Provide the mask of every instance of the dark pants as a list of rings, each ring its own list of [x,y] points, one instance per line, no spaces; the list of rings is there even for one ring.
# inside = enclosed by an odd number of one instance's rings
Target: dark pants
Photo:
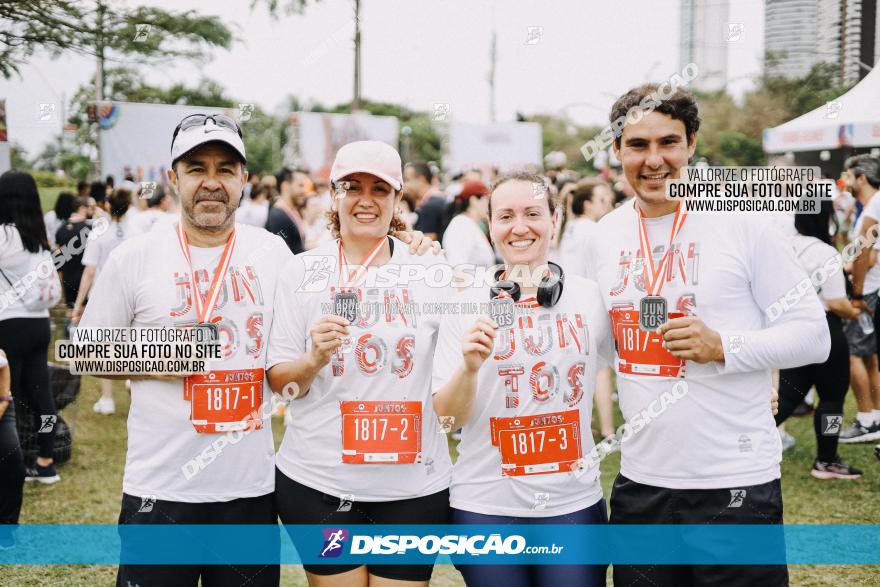
[[[615,524],[677,524],[694,525],[717,524],[783,524],[783,511],[780,480],[776,480],[758,485],[726,489],[672,489],[643,485],[618,474],[612,490],[610,523]],[[767,587],[788,586],[787,565],[614,565],[613,572],[614,584],[629,587],[694,587],[698,586],[751,587],[756,586]],[[734,501],[734,491],[741,500]]]
[[[826,314],[831,338],[831,349],[829,357],[824,363],[807,365],[792,369],[780,370],[779,408],[776,418],[777,426],[785,421],[801,403],[811,387],[815,385],[820,400],[814,415],[814,429],[817,442],[817,457],[820,461],[829,462],[836,459],[839,433],[843,422],[843,404],[850,380],[849,349],[840,318],[832,314]]]
[[[118,524],[184,524],[188,525],[215,524],[277,524],[277,517],[272,494],[249,498],[239,498],[227,502],[189,503],[160,500],[155,500],[150,508],[142,507],[145,502],[141,497],[124,494]],[[197,587],[201,576],[201,587],[276,587],[280,580],[280,566],[275,564],[258,565],[138,565],[123,564],[119,566],[116,585],[120,587],[138,586],[143,587]],[[124,540],[121,548],[127,549]]]
[[[21,414],[24,407],[33,415],[35,430],[42,430],[38,435],[38,456],[53,459],[55,434],[54,419],[57,415],[49,384],[48,363],[48,347],[51,339],[49,318],[14,318],[0,321],[0,349],[4,350],[7,356],[11,372],[11,390]],[[52,416],[53,426],[41,427],[41,416]]]
[[[14,404],[10,402],[0,421],[0,524],[17,524],[21,508],[25,473],[25,469],[16,428]]]
[[[554,587],[564,585],[577,585],[583,587],[605,587],[606,583],[607,565],[558,565],[554,564],[532,565],[507,565],[463,564],[456,567],[461,573],[468,587]],[[564,515],[540,518],[529,518],[480,514],[452,508],[452,520],[454,524],[488,524],[500,526],[515,524],[573,524],[590,525],[607,524],[607,512],[604,498],[593,505],[582,510]]]
[[[275,496],[279,516],[296,548],[302,553],[315,546],[303,541],[292,525],[301,524],[325,524],[329,526],[343,526],[359,524],[373,524],[386,525],[409,524],[439,525],[448,523],[450,514],[448,489],[426,496],[383,502],[352,501],[345,507],[340,497],[330,495],[294,481],[276,468],[276,489]],[[429,581],[434,565],[402,564],[375,565],[370,563],[367,567],[368,573],[382,578],[407,581]],[[317,575],[336,575],[356,569],[361,565],[307,564],[303,567],[307,572]]]

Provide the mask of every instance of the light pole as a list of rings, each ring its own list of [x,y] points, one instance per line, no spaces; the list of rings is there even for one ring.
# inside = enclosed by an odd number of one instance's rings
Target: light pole
[[[361,109],[361,68],[360,64],[361,58],[361,38],[360,21],[359,17],[360,13],[360,0],[354,0],[355,4],[355,23],[354,46],[354,92],[351,110],[355,113]]]

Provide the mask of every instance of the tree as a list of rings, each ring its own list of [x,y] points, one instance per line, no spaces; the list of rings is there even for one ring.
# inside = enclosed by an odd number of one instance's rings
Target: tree
[[[66,176],[75,180],[87,179],[90,169],[90,159],[88,155],[78,151],[67,150],[63,152],[59,150],[59,145],[55,140],[46,145],[40,153],[36,156],[30,165],[24,167],[44,171],[62,170]]]
[[[19,144],[13,141],[10,145],[10,157],[11,167],[14,169],[26,169],[29,167],[27,159],[27,151]]]
[[[764,153],[761,139],[752,137],[736,131],[729,131],[721,133],[719,143],[719,152],[721,156],[721,164],[733,166],[760,166],[764,164],[766,157]]]
[[[233,39],[230,30],[216,17],[199,15],[194,11],[174,12],[146,6],[128,7],[118,3],[110,4],[102,0],[89,0],[73,2],[64,0],[0,0],[0,74],[9,79],[37,50],[46,50],[55,55],[65,51],[94,56],[100,60],[121,61],[125,58],[134,63],[148,63],[171,58],[203,59],[211,47],[229,48]]]
[[[758,78],[755,89],[745,94],[739,105],[725,92],[698,95],[702,122],[696,156],[708,158],[710,164],[733,165],[759,165],[764,163],[766,158],[762,148],[763,129],[774,127],[815,109],[845,93],[850,87],[838,87],[835,66],[825,63],[816,64],[804,77],[791,78],[766,74]]]
[[[247,167],[250,173],[261,175],[278,171],[283,166],[283,148],[287,140],[284,121],[279,120],[267,114],[257,107],[255,107],[249,119],[241,122],[248,161]]]
[[[598,127],[586,127],[575,124],[561,111],[562,115],[544,114],[518,117],[523,121],[538,122],[542,128],[542,155],[546,155],[552,151],[559,151],[565,153],[567,157],[567,163],[566,168],[588,175],[596,174],[592,163],[585,159],[581,149],[584,144],[598,136],[602,129]]]
[[[276,16],[281,10],[288,14],[302,14],[309,0],[251,0],[251,8],[255,7],[259,4],[265,5],[271,16]]]

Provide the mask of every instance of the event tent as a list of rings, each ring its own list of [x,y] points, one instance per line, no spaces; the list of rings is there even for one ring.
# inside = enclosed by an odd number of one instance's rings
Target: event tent
[[[862,149],[880,146],[880,68],[875,68],[855,86],[837,99],[799,117],[776,127],[764,130],[763,139],[764,152],[772,154],[778,153],[849,149]]]

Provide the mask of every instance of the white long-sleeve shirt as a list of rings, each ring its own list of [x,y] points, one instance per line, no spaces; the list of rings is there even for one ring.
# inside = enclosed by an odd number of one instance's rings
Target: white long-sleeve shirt
[[[663,274],[661,295],[668,300],[668,311],[695,315],[721,336],[725,361],[700,365],[690,361],[681,362],[658,348],[653,356],[643,350],[660,344],[657,339],[645,340],[646,333],[637,327],[639,304],[645,293],[644,278],[648,264],[632,263],[641,257],[638,232],[638,216],[633,203],[626,203],[601,220],[589,245],[589,272],[600,285],[607,310],[630,308],[625,320],[611,328],[615,337],[621,411],[629,422],[664,391],[671,389],[678,379],[652,372],[675,373],[687,383],[687,395],[655,416],[641,431],[622,443],[621,474],[635,481],[654,486],[687,489],[740,487],[768,482],[780,476],[781,445],[769,404],[771,393],[771,370],[824,362],[830,351],[830,338],[822,307],[806,274],[794,258],[791,244],[763,218],[755,215],[689,215],[673,245],[673,255]],[[655,264],[661,260],[669,242],[674,214],[645,220]]]

